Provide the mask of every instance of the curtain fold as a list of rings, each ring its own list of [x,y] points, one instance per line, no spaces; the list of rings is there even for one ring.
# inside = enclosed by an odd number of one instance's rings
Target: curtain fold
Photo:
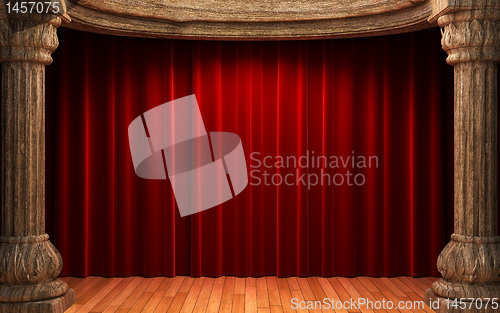
[[[444,146],[446,128],[445,115],[450,113],[453,91],[442,81],[453,80],[452,68],[445,64],[438,29],[385,37],[333,40],[267,42],[220,42],[126,38],[84,33],[62,28],[59,48],[54,55],[54,64],[47,68],[47,210],[48,230],[64,261],[63,276],[171,276],[176,275],[209,276],[231,275],[242,276],[354,276],[437,275],[436,260],[450,233],[445,223],[450,189],[447,175],[450,142]],[[241,136],[248,170],[262,181],[250,176],[247,188],[236,197],[214,208],[186,217],[180,217],[169,180],[144,180],[135,175],[128,144],[128,124],[150,108],[195,93],[207,131],[231,131]],[[378,167],[330,169],[322,165],[293,168],[276,166],[266,167],[262,163],[280,156],[298,159],[307,156],[374,156]],[[263,170],[275,177],[330,174],[346,179],[349,171],[365,178],[361,186],[325,184],[307,187],[300,183],[267,186],[264,181]]]

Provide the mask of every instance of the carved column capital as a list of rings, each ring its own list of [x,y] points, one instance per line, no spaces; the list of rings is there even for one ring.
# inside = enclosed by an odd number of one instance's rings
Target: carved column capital
[[[459,11],[444,15],[438,18],[438,25],[443,28],[442,33],[442,47],[448,54],[447,62],[451,65],[461,62],[479,61],[496,62],[500,62],[500,41],[498,37],[500,32],[500,9],[494,8],[490,9],[479,9],[463,11]]]
[[[56,30],[61,24],[61,18],[52,14],[41,14],[35,13],[31,14],[13,13],[8,13],[5,6],[0,12],[0,62],[13,61],[21,61],[36,62],[48,65],[52,63],[52,59],[51,55],[57,48],[59,44]],[[11,4],[15,2],[11,0]]]

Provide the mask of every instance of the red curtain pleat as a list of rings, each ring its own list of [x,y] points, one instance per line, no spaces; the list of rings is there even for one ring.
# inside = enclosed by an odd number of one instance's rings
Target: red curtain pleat
[[[222,42],[125,38],[86,33],[63,29],[59,31],[61,44],[54,56],[54,64],[47,68],[47,208],[48,229],[64,260],[63,275],[80,276],[171,276],[176,275],[209,276],[229,275],[244,276],[354,276],[437,275],[436,260],[450,233],[444,220],[453,218],[449,213],[449,178],[450,146],[445,113],[452,114],[452,90],[445,82],[453,79],[451,67],[445,64],[445,56],[439,47],[440,35],[438,29],[384,37],[334,40],[267,42]],[[195,93],[207,131],[224,131],[236,133],[241,137],[249,172],[253,169],[252,153],[260,152],[260,156],[301,156],[306,154],[348,156],[353,155],[378,156],[378,168],[358,170],[367,177],[364,186],[278,186],[250,185],[238,196],[212,209],[186,217],[180,217],[169,180],[142,180],[134,172],[128,144],[128,126],[133,119],[152,107]],[[271,168],[270,172],[284,175],[297,172],[290,168]],[[299,175],[320,172],[321,168],[297,168]]]

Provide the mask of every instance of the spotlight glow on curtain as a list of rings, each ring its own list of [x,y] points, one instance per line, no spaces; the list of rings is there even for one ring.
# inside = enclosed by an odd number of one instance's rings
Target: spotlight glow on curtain
[[[200,275],[205,276],[233,275],[240,276],[352,276],[437,275],[435,261],[445,242],[444,202],[445,191],[443,75],[452,80],[439,45],[439,31],[435,29],[412,34],[360,39],[275,42],[213,42],[124,38],[60,30],[61,45],[54,56],[55,63],[47,68],[47,201],[48,229],[64,260],[63,275],[144,276]],[[195,93],[207,130],[234,132],[241,137],[249,169],[254,162],[250,156],[302,156],[311,153],[327,156],[378,156],[378,168],[360,169],[367,181],[361,186],[286,186],[250,185],[235,198],[216,207],[188,217],[180,218],[169,180],[143,180],[134,173],[126,130],[133,119],[153,107]],[[273,174],[297,173],[289,168],[270,169]],[[299,168],[298,174],[317,173],[319,169]]]

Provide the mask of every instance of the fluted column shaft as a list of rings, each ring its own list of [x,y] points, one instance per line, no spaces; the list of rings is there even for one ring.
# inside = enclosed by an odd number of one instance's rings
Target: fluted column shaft
[[[438,22],[443,29],[442,46],[448,54],[447,62],[454,67],[454,87],[455,91],[454,120],[454,141],[455,146],[454,159],[454,232],[450,242],[441,253],[438,260],[438,269],[444,278],[435,283],[426,293],[427,302],[439,313],[443,312],[498,312],[500,309],[491,303],[486,307],[487,298],[497,298],[496,302],[500,305],[500,239],[498,235],[497,214],[498,187],[497,166],[497,97],[498,61],[500,61],[500,40],[499,36],[500,5],[499,1],[473,1],[464,1],[464,9],[455,6],[450,13],[439,17]],[[482,298],[486,301],[472,300]]]
[[[1,14],[0,27],[0,52],[2,87],[1,116],[1,223],[0,250],[0,312],[10,313],[23,312],[64,312],[74,301],[74,293],[65,282],[57,279],[62,267],[62,259],[56,248],[51,244],[45,231],[45,66],[52,62],[51,54],[58,46],[56,31],[61,22],[58,16],[47,14],[9,14],[5,11]]]
[[[43,81],[45,68],[43,64],[28,62],[5,62],[2,66],[2,95],[8,95],[2,99],[2,118],[1,122],[2,144],[1,154],[2,164],[2,181],[4,185],[2,189],[2,221],[1,236],[8,237],[39,236],[45,233],[44,209],[45,191],[45,122]]]
[[[486,62],[466,62],[456,64],[454,69],[455,77],[455,92],[454,133],[455,147],[454,160],[455,216],[454,231],[456,235],[483,237],[492,237],[497,235],[497,110],[497,63]]]

